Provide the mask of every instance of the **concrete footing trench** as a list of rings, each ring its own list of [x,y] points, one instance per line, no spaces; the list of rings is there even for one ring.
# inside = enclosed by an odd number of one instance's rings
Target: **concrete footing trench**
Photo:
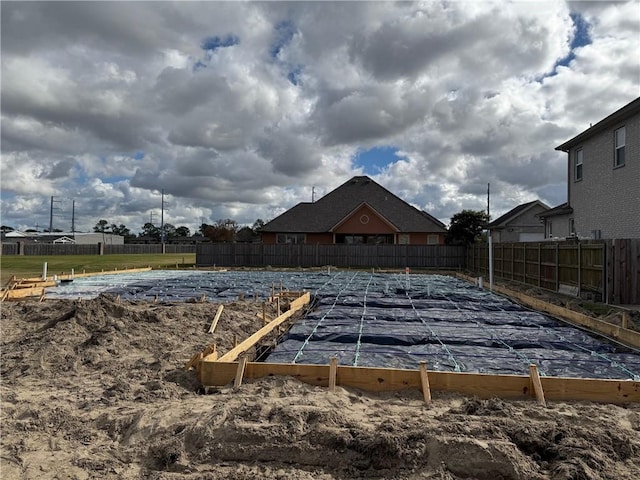
[[[68,284],[47,291],[47,298],[92,298],[100,294],[118,295],[124,300],[144,300],[166,302],[187,301],[204,297],[212,302],[230,302],[241,295],[250,300],[264,301],[275,288],[310,292],[313,300],[309,311],[282,336],[281,340],[264,360],[275,363],[327,364],[330,357],[336,356],[340,365],[413,369],[424,360],[430,370],[498,374],[528,374],[530,364],[537,364],[541,375],[571,377],[640,380],[640,352],[570,325],[545,314],[527,309],[505,298],[450,276],[441,275],[384,273],[327,269],[323,272],[247,271],[214,272],[192,271],[160,271],[79,278]]]

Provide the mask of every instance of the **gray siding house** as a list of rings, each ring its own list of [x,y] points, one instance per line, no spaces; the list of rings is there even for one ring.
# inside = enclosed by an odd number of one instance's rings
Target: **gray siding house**
[[[549,210],[549,206],[538,200],[534,200],[517,206],[488,224],[495,242],[523,242],[540,241],[545,238],[544,225],[539,215]]]
[[[640,238],[640,101],[639,97],[570,140],[555,148],[568,154],[568,204],[562,205],[539,216],[545,221],[547,238],[575,235],[581,238]]]

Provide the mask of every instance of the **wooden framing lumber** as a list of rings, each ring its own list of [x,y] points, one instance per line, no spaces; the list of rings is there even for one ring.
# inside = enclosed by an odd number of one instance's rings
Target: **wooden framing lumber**
[[[428,371],[430,390],[452,392],[484,398],[530,399],[536,394],[531,387],[531,379],[529,375],[499,375]],[[640,403],[640,382],[629,380],[590,379],[557,377],[541,377],[540,381],[546,400],[567,401],[590,401],[606,403]],[[341,366],[336,367],[336,385],[374,392],[395,391],[407,389],[422,389],[420,370]],[[254,379],[269,376],[290,376],[309,384],[325,387],[329,387],[329,370],[326,365],[286,364],[247,362],[243,377]],[[222,386],[234,381],[237,369],[237,362],[204,360],[200,362],[199,379],[203,386]]]
[[[545,407],[546,407],[546,403],[544,395],[544,392],[537,367],[534,363],[529,366],[530,373],[530,377],[533,391],[534,391],[538,403]]]
[[[235,361],[240,354],[244,353],[272,331],[278,326],[283,323],[295,313],[309,303],[310,299],[310,295],[308,291],[305,294],[290,303],[290,309],[282,314],[236,346],[228,352],[223,355],[219,358],[219,362],[228,362]]]
[[[329,377],[328,381],[329,391],[334,394],[336,387],[338,359],[335,356],[330,358],[329,373]]]
[[[4,291],[2,297],[3,300],[10,300],[21,299],[31,297],[41,297],[44,293],[44,287],[31,287],[27,288],[17,288],[9,290]]]
[[[431,396],[431,392],[428,375],[426,367],[426,362],[422,361],[419,366],[421,382],[421,387],[425,403],[430,404],[432,399]]]
[[[69,274],[58,274],[57,276],[58,280],[66,280],[70,279],[88,277],[100,275],[107,275],[127,273],[136,273],[150,271],[153,269],[150,267],[142,267],[140,268],[123,269],[110,271],[88,272]],[[27,282],[29,281],[34,282],[41,282],[43,278],[39,277],[31,277],[29,278],[22,279],[22,281]],[[47,278],[49,280],[53,280],[53,275],[48,275]]]
[[[208,333],[214,333],[222,313],[224,308],[224,304],[220,304],[218,307],[216,314],[208,330]]]
[[[236,375],[234,381],[234,388],[237,388],[241,386],[243,377],[245,370],[247,362],[247,358],[246,356],[242,356],[239,361],[237,366]]]

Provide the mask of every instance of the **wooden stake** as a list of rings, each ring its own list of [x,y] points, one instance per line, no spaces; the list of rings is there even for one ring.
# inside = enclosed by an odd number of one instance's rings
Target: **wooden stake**
[[[120,304],[121,300],[121,296],[119,295],[117,295],[115,300],[117,304]]]
[[[264,301],[262,304],[262,315],[263,323],[265,324],[269,323],[267,322],[266,309],[266,304]]]
[[[531,383],[537,400],[540,405],[546,407],[546,403],[540,377],[537,366],[534,364],[529,365]]]
[[[213,321],[212,322],[208,331],[208,333],[214,333],[221,315],[224,308],[224,305],[220,304],[222,305],[219,305],[218,309]]]
[[[271,295],[271,300],[272,302],[275,296],[275,284],[276,283],[272,282]]]
[[[247,356],[243,355],[239,360],[236,372],[235,380],[234,381],[234,388],[237,388],[241,386],[243,377],[247,362]]]
[[[425,361],[421,361],[419,366],[420,372],[421,384],[424,400],[426,404],[431,404],[431,394],[429,380]]]
[[[622,313],[622,317],[621,326],[626,329],[628,328],[629,320],[630,317],[629,312],[623,311]]]
[[[202,294],[200,299],[201,303],[205,303],[206,301],[206,294],[202,293],[204,294]]]
[[[234,339],[233,344],[234,342],[234,348],[238,346],[238,341],[237,336],[238,335],[234,334]]]
[[[278,318],[281,314],[281,311],[280,296],[278,296],[277,299],[277,316]]]
[[[336,387],[337,368],[338,362],[337,357],[330,357],[329,374],[329,391],[334,394]]]

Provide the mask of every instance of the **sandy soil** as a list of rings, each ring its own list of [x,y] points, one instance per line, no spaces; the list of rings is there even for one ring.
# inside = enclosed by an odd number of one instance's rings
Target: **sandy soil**
[[[211,303],[162,304],[118,303],[107,296],[88,301],[60,301],[5,303],[1,305],[1,425],[0,478],[11,479],[307,479],[391,478],[396,479],[640,479],[640,404],[624,406],[552,402],[545,409],[532,402],[508,402],[497,399],[485,400],[435,392],[433,404],[425,406],[418,391],[378,395],[340,388],[334,393],[284,377],[245,382],[238,390],[230,386],[199,396],[195,374],[182,369],[192,355],[215,341],[221,353],[232,347],[234,334],[240,341],[261,326],[257,313],[262,307],[249,301],[227,304],[215,334],[206,333],[218,305]]]

